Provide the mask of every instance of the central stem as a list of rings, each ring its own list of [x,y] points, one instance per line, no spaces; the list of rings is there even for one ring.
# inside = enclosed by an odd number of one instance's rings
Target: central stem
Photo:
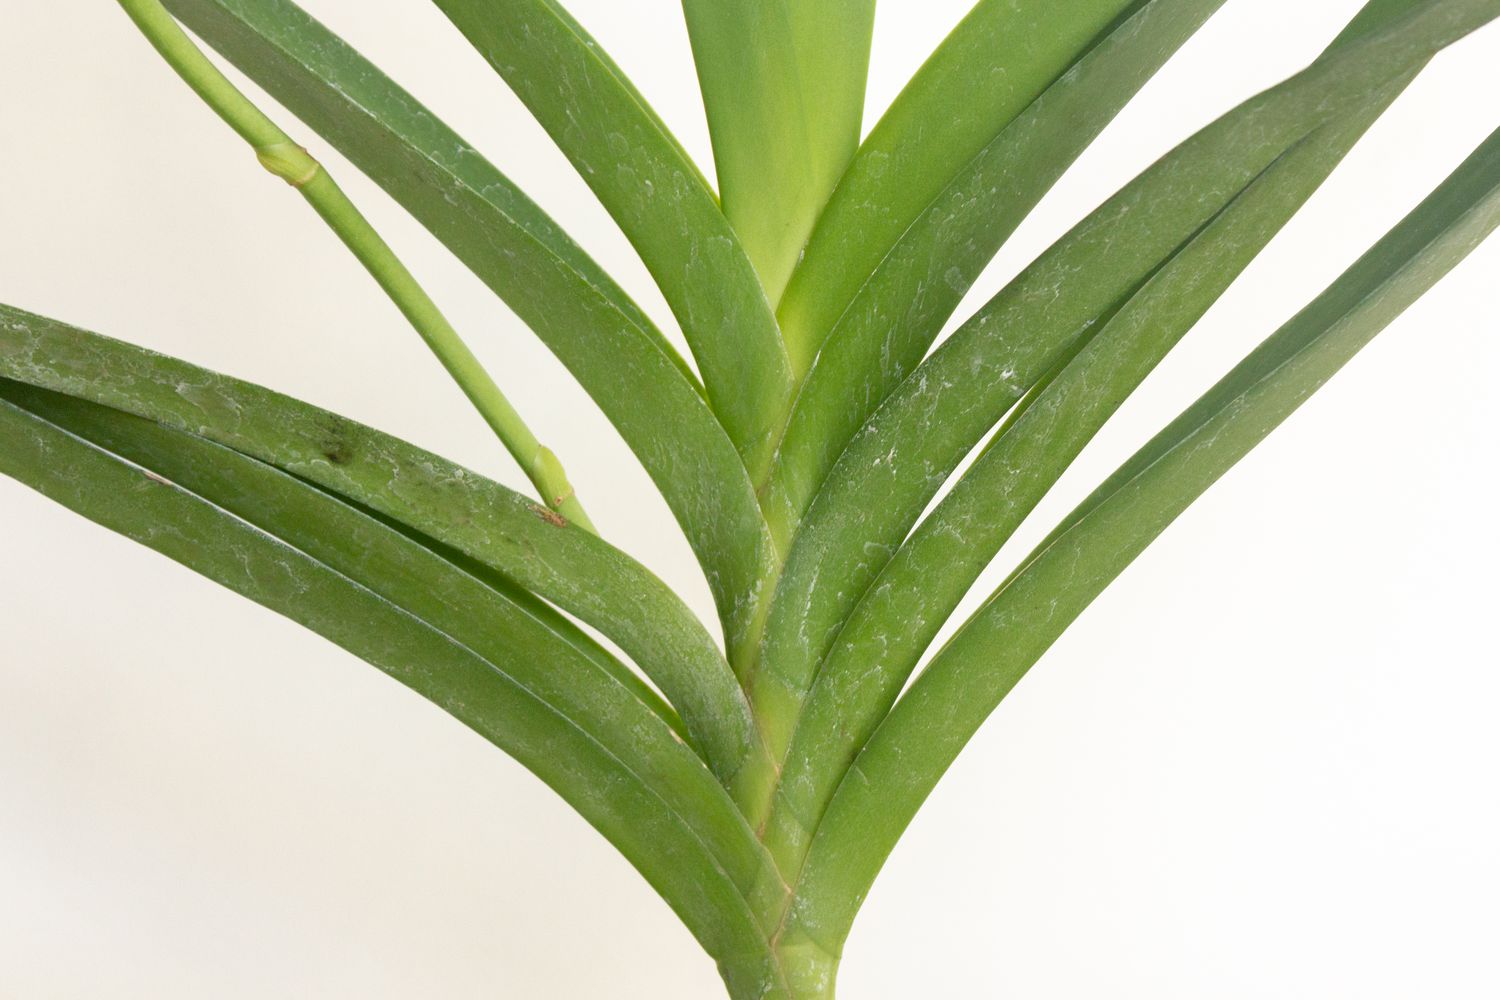
[[[777,967],[771,970],[758,960],[742,965],[731,962],[720,963],[720,971],[732,1000],[834,1000],[838,958],[809,943],[785,943],[776,949]]]

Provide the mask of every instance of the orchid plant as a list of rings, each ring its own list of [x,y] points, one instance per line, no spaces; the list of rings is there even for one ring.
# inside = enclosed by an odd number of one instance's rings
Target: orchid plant
[[[1490,138],[1396,228],[1088,495],[940,645],[935,642],[983,571],[1093,436],[1257,255],[1436,52],[1500,16],[1500,0],[1371,0],[1312,64],[1191,135],[1085,217],[944,339],[939,337],[983,269],[1057,179],[1223,0],[979,0],[865,136],[861,130],[875,0],[683,0],[718,175],[713,185],[615,63],[556,0],[434,0],[565,153],[640,256],[670,308],[690,357],[544,212],[462,137],[292,0],[117,0],[151,45],[268,169],[302,196],[401,311],[535,486],[528,497],[390,435],[270,390],[11,307],[0,306],[0,470],[68,507],[321,634],[437,704],[546,781],[632,863],[715,961],[736,1000],[831,998],[843,942],[884,860],[946,769],[998,704],[1088,604],[1197,497],[1500,223],[1500,132]],[[315,156],[223,74],[199,43],[217,52],[400,203],[541,338],[611,422],[670,507],[710,586],[719,621],[707,624],[631,554],[632,540],[601,538],[563,469],[436,304]]]

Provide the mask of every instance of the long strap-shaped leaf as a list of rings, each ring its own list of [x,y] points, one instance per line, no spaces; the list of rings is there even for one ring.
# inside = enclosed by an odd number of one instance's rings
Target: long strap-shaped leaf
[[[819,219],[778,313],[798,371],[805,371],[822,342],[861,285],[906,231],[965,167],[1094,44],[1098,35],[1123,13],[1141,6],[1141,0],[1077,0],[1063,5],[1051,0],[980,0],[903,89],[862,144]],[[697,6],[755,8],[768,5],[704,1]]]
[[[1148,0],[1097,39],[1067,72],[994,137],[926,203],[841,311],[796,398],[762,501],[775,536],[788,538],[827,472],[856,431],[921,358],[988,261],[1035,204],[1130,98],[1221,4],[1223,0]]]
[[[787,933],[790,940],[806,939],[836,953],[852,921],[853,911],[912,815],[980,724],[1055,639],[1120,572],[1192,502],[1286,418],[1369,341],[1500,224],[1500,132],[1496,133],[1423,203],[1311,305],[1281,329],[1127,463],[1076,510],[968,622],[913,685],[865,747],[841,785],[814,840]]]
[[[710,129],[723,211],[739,235],[773,306],[778,300],[823,207],[859,145],[875,0],[682,0]]]
[[[1086,443],[1321,182],[1375,116],[1362,114],[1352,125],[1310,138],[1263,173],[1101,325],[1016,421],[1006,427],[931,514],[885,563],[827,652],[804,703],[786,760],[770,843],[784,870],[795,871],[834,789],[861,746],[888,711],[917,662],[984,568]]]
[[[1276,162],[1312,132],[1341,115],[1365,116],[1360,107],[1418,67],[1433,51],[1496,14],[1496,0],[1433,0],[1392,18],[1382,30],[1344,39],[1308,70],[1239,106],[1182,144],[1090,215],[985,307],[910,377],[842,456],[792,548],[770,611],[754,701],[767,722],[773,747],[785,746],[786,728],[839,630],[949,472],[1026,389],[1144,290],[1152,273],[1171,264],[1176,276],[1118,320],[1146,331],[1180,335],[1240,267],[1200,266],[1197,251],[1178,258],[1194,240],[1212,247],[1217,231],[1204,229],[1274,163],[1274,180],[1262,189],[1291,195],[1257,199],[1236,214],[1250,225],[1248,249],[1258,248],[1328,172],[1364,126],[1338,126],[1288,162]],[[1175,321],[1161,328],[1149,317],[1153,296],[1177,311]],[[1195,297],[1180,303],[1172,300],[1179,281],[1192,282]],[[838,579],[839,587],[818,587],[818,579]],[[1003,468],[1004,456],[991,456],[991,467]]]
[[[499,73],[566,154],[635,247],[672,308],[696,358],[715,411],[752,470],[763,470],[790,393],[790,373],[780,331],[751,261],[697,169],[618,68],[556,0],[434,0]]]
[[[727,784],[763,752],[753,730],[747,704],[715,641],[675,594],[635,560],[587,532],[555,523],[544,508],[492,481],[394,437],[270,390],[10,307],[0,306],[0,376],[97,402],[218,442],[332,491],[466,555],[592,625],[617,644],[651,677],[685,718],[691,740]]]
[[[516,757],[562,795],[628,857],[715,956],[753,951],[763,936],[744,898],[768,863],[736,809],[699,760],[626,688],[573,645],[566,622],[508,598],[403,535],[313,486],[231,450],[115,410],[10,382],[0,383],[0,470],[103,525],[127,535],[324,635],[410,686]]]
[[[571,371],[620,432],[672,508],[707,575],[731,642],[749,631],[744,619],[771,562],[771,544],[742,460],[661,336],[622,292],[556,225],[464,140],[346,44],[287,0],[166,0],[170,10],[396,198],[516,311]]]
[[[185,486],[240,518],[246,518],[284,542],[320,554],[321,561],[338,567],[358,583],[422,615],[477,648],[486,648],[498,636],[520,636],[511,645],[545,657],[548,641],[564,641],[570,650],[552,650],[563,676],[586,658],[669,723],[673,722],[669,707],[621,663],[561,615],[508,580],[477,565],[462,568],[450,558],[447,565],[419,539],[385,543],[385,532],[401,528],[385,521],[380,529],[367,526],[368,516],[347,503],[331,503],[329,496],[289,476],[271,474],[259,463],[201,439],[99,404],[11,380],[0,381],[0,397],[178,485]],[[448,621],[448,615],[462,606],[470,620]],[[493,634],[483,630],[483,621],[494,625]]]

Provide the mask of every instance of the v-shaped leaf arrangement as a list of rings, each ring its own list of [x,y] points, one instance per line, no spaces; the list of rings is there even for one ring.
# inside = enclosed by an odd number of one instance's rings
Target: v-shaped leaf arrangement
[[[989,260],[1067,167],[1224,0],[980,0],[861,142],[860,127],[875,0],[683,0],[717,163],[718,194],[618,67],[555,0],[435,0],[569,157],[647,265],[692,350],[690,365],[616,282],[493,165],[363,57],[288,0],[119,0],[166,61],[326,220],[423,336],[538,488],[534,501],[412,445],[275,392],[18,310],[0,306],[0,471],[331,639],[439,705],[534,771],[628,857],[715,959],[734,998],[830,998],[840,950],[862,899],[911,818],[978,726],[1063,630],[1178,514],[1500,223],[1500,132],[1329,288],[1136,454],[1063,521],[939,650],[932,643],[985,567],[1095,433],[1285,223],[1434,53],[1500,15],[1500,0],[1371,0],[1315,63],[1202,128],[1086,217],[934,349],[938,334]],[[596,534],[562,471],[415,280],[318,163],[214,68],[185,25],[391,194],[511,307],[598,403],[659,488],[700,561],[718,607],[723,644],[644,566]],[[591,639],[579,621],[608,636],[623,658]]]

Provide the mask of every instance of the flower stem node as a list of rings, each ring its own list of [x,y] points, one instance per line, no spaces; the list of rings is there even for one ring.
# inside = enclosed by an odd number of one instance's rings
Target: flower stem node
[[[562,505],[574,495],[574,490],[559,459],[548,447],[539,445],[531,462],[530,474],[548,505],[554,509],[560,509]]]
[[[322,169],[317,160],[303,147],[293,142],[287,141],[256,147],[255,152],[258,162],[268,171],[298,190],[312,181]]]

